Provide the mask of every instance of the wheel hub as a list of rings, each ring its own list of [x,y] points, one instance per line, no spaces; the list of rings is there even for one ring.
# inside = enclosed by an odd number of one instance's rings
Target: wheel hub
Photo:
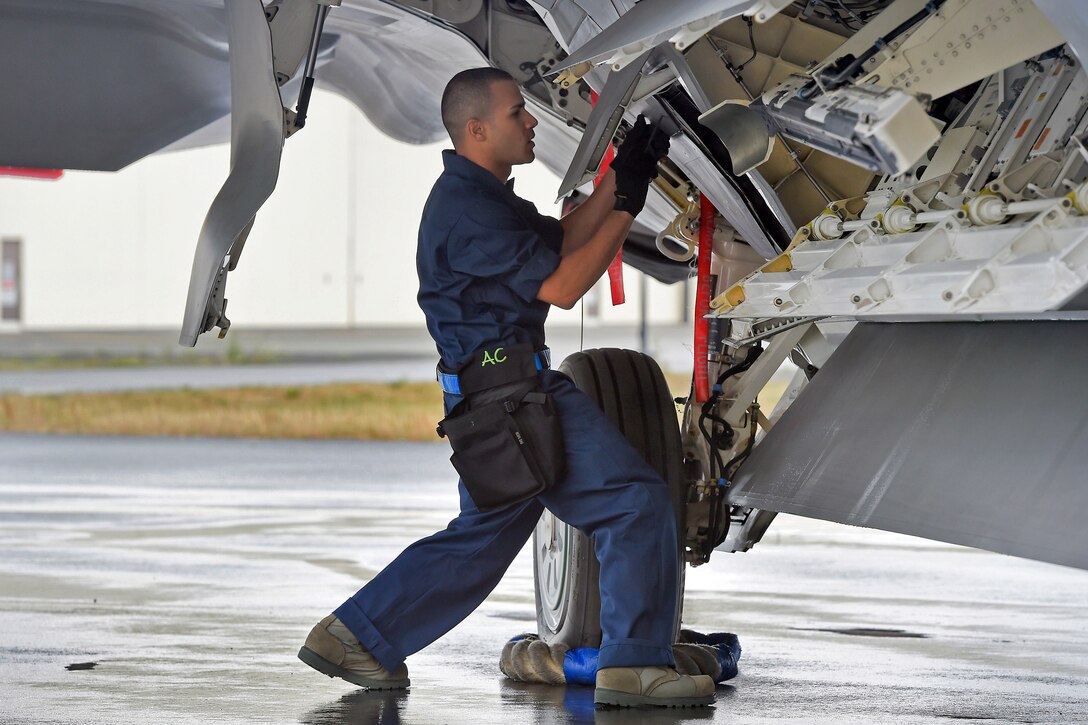
[[[545,623],[550,631],[554,632],[559,630],[566,616],[567,600],[566,594],[567,582],[567,552],[571,529],[549,512],[545,511],[537,525],[537,534],[534,540],[537,547],[536,558],[538,563],[537,572],[537,586],[541,601],[541,614]]]

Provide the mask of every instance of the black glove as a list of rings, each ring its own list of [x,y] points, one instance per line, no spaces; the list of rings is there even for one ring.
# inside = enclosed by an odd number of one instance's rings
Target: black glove
[[[666,155],[669,149],[669,137],[657,127],[650,123],[640,114],[618,149],[610,167],[619,175],[630,174],[641,178],[648,177],[652,179],[657,175],[657,162]]]
[[[644,205],[649,185],[657,175],[657,162],[667,154],[669,147],[669,137],[640,115],[619,148],[611,165],[616,174],[616,201],[613,209],[629,212],[635,217],[641,211]]]

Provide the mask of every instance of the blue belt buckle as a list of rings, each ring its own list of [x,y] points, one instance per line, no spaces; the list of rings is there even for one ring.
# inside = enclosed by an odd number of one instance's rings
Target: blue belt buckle
[[[436,369],[436,378],[445,393],[456,395],[461,395],[459,379],[457,375],[442,372],[440,369]]]

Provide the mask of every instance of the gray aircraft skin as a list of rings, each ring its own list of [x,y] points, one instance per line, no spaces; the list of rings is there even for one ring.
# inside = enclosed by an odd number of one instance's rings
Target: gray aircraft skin
[[[388,136],[415,145],[443,140],[437,99],[449,78],[461,69],[489,64],[511,72],[540,123],[535,136],[539,160],[564,180],[558,196],[584,194],[610,140],[643,113],[671,134],[671,151],[628,243],[624,260],[666,282],[688,278],[699,247],[698,199],[711,201],[722,219],[712,233],[709,382],[721,381],[708,408],[692,394],[681,422],[689,563],[698,564],[712,551],[748,550],[780,511],[898,532],[1088,569],[1088,531],[1078,519],[1088,508],[1088,378],[1081,368],[1088,283],[1088,82],[1080,62],[1088,48],[1088,21],[1075,2],[1059,0],[844,0],[840,2],[764,0],[272,0],[0,0],[0,52],[5,118],[0,127],[0,166],[114,171],[150,154],[230,141],[232,167],[203,224],[196,250],[179,342],[186,346],[214,327],[227,331],[225,280],[238,264],[254,218],[273,190],[293,133],[306,132],[295,107],[308,82],[343,95]],[[760,411],[755,395],[787,359],[798,367],[794,382],[776,411]],[[698,525],[724,499],[728,530],[709,533]],[[569,546],[538,547],[539,578]],[[572,533],[551,520],[537,534],[569,543]],[[738,368],[754,348],[763,346],[758,361]]]

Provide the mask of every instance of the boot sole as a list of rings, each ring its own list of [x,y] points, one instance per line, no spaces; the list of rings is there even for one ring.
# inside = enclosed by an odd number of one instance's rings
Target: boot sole
[[[404,689],[410,686],[410,679],[394,680],[379,680],[364,677],[338,666],[327,660],[303,645],[298,654],[298,658],[307,665],[331,678],[336,677],[356,685],[373,690],[393,690]]]
[[[669,707],[673,708],[682,707],[699,707],[712,705],[715,699],[713,695],[701,697],[689,697],[685,698],[671,697],[656,697],[641,695],[601,688],[596,688],[594,694],[594,704],[623,707]]]

